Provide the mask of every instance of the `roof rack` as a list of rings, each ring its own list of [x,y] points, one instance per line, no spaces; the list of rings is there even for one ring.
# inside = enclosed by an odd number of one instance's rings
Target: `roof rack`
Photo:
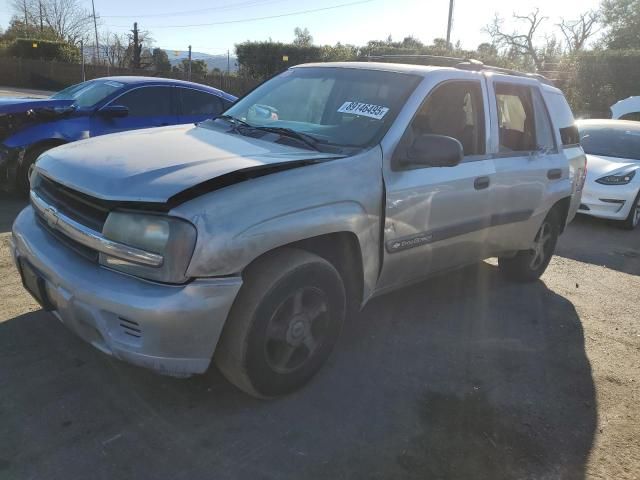
[[[505,68],[487,65],[480,61],[475,59],[432,55],[410,54],[406,55],[400,54],[392,54],[388,55],[370,55],[366,57],[368,61],[378,61],[403,60],[409,63],[421,65],[446,66],[464,70],[475,71],[487,71],[515,76],[535,79],[543,83],[553,86],[553,82],[542,75],[534,73],[527,73]]]

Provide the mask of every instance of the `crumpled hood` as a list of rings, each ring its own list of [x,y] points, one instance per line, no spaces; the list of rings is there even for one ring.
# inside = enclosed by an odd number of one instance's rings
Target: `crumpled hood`
[[[24,98],[0,98],[0,114],[7,114],[25,112],[29,110],[48,109],[64,109],[72,105],[73,105],[73,100],[56,100],[45,98],[46,99]]]
[[[634,160],[611,157],[587,154],[587,179],[593,181],[622,168],[635,165],[640,167],[640,161],[634,161]]]
[[[175,195],[197,185],[223,175],[241,170],[274,166],[289,162],[309,161],[332,158],[340,156],[298,148],[212,129],[190,125],[182,125],[159,128],[147,129],[102,136],[68,144],[48,151],[40,157],[37,163],[38,171],[66,186],[100,199],[123,201],[166,202]]]

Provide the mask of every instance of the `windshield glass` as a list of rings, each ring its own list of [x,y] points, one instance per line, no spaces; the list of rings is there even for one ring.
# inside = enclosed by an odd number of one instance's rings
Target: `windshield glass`
[[[637,160],[640,160],[640,128],[632,128],[623,125],[619,126],[603,125],[584,125],[579,127],[582,147],[587,154],[597,155]]]
[[[343,147],[365,147],[378,143],[388,129],[409,95],[417,85],[421,77],[409,74],[361,69],[304,67],[290,69],[262,85],[231,107],[226,113],[256,127],[288,128],[311,136],[320,143]]]
[[[108,80],[94,80],[70,86],[53,95],[52,99],[74,100],[74,105],[81,107],[90,107],[94,106],[110,95],[123,87],[124,83]]]

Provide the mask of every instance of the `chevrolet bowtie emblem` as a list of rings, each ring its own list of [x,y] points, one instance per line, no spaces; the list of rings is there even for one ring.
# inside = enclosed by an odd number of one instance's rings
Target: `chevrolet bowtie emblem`
[[[54,227],[57,225],[59,217],[58,216],[58,210],[53,207],[47,207],[43,212],[43,216],[46,221],[49,225],[49,226]]]

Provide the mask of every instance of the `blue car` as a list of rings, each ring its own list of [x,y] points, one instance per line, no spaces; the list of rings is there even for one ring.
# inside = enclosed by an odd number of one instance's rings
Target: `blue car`
[[[149,77],[106,77],[73,85],[45,99],[19,98],[0,98],[0,190],[28,193],[30,172],[36,160],[43,152],[56,146],[91,137],[129,130],[198,122],[218,115],[229,107],[236,100],[234,96],[208,86],[184,81]]]

